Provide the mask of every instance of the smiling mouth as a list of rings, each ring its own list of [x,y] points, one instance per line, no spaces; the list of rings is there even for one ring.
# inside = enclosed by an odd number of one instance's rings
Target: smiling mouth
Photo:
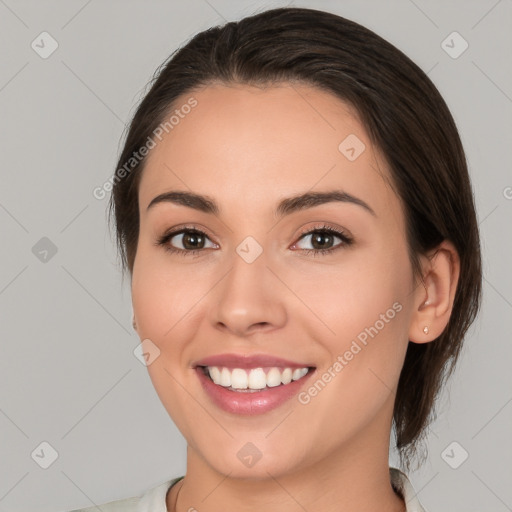
[[[291,367],[271,367],[243,368],[230,368],[219,366],[199,366],[198,368],[215,384],[220,386],[230,391],[250,393],[259,392],[273,388],[286,386],[292,382],[300,380],[304,377],[316,367],[289,368]]]

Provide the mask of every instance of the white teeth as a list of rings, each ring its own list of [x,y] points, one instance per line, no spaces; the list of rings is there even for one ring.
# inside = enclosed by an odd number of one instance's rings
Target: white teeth
[[[209,367],[209,374],[215,384],[220,384],[221,380],[221,374],[220,370],[216,367]]]
[[[228,388],[246,390],[244,389],[260,390],[266,387],[274,387],[288,384],[292,381],[298,380],[307,374],[309,370],[307,367],[297,369],[272,367],[266,374],[263,368],[245,369],[236,368],[231,370],[224,367],[221,368],[213,366],[207,368],[208,373],[215,384]]]
[[[269,387],[275,387],[281,384],[281,373],[278,368],[273,367],[275,368],[271,368],[266,376],[266,385]]]
[[[262,368],[257,368],[255,369],[251,369],[248,379],[248,387],[251,389],[261,389],[265,388],[267,384],[266,377],[265,373]]]
[[[219,384],[222,386],[226,387],[230,387],[231,385],[231,373],[227,368],[223,368],[221,372],[221,376]]]
[[[234,369],[231,373],[231,387],[235,389],[248,389],[248,376],[246,372],[242,369]]]
[[[299,379],[305,375],[308,371],[308,369],[306,368],[302,368],[300,369],[296,369],[293,371],[292,378],[294,381]]]
[[[292,372],[291,368],[287,368],[285,369],[284,369],[281,375],[281,380],[282,384],[289,384],[292,380]]]

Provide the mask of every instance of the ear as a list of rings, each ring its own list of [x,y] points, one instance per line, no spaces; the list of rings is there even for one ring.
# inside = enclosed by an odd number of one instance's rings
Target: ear
[[[460,272],[460,258],[453,244],[449,240],[445,240],[427,255],[422,257],[423,277],[423,285],[416,287],[414,302],[414,307],[409,334],[409,341],[416,343],[426,343],[437,339],[442,333],[449,321],[452,312],[454,299]]]
[[[135,316],[133,316],[132,325],[134,330],[137,332],[137,324],[135,318]]]

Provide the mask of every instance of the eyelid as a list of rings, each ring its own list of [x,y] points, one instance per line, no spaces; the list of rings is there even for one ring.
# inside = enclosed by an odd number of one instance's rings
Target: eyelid
[[[202,226],[193,224],[184,224],[180,225],[167,229],[163,233],[158,239],[162,239],[166,237],[171,237],[176,236],[184,232],[193,231],[197,232],[203,235],[209,239],[214,243],[212,239],[217,237],[211,235],[211,232],[206,228]]]

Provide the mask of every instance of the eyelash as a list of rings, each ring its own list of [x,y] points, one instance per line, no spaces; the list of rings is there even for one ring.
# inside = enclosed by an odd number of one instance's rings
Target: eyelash
[[[300,234],[299,241],[304,237],[318,232],[336,236],[343,242],[330,249],[298,249],[309,255],[315,257],[319,255],[326,256],[344,247],[350,246],[353,242],[352,237],[348,236],[344,231],[322,224]],[[204,249],[185,250],[172,247],[168,242],[175,236],[181,234],[191,233],[203,236],[208,238],[208,234],[194,226],[186,226],[170,232],[167,232],[157,239],[155,245],[164,247],[164,249],[170,253],[185,256],[198,256]]]

